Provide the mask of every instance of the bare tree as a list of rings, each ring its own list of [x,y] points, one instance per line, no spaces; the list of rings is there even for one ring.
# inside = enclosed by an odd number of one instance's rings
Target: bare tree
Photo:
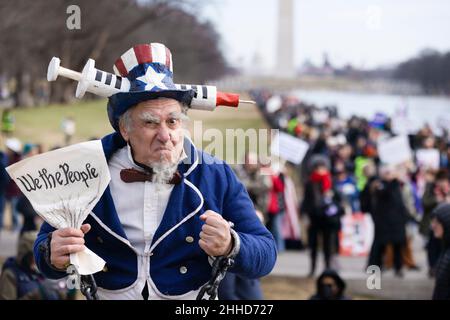
[[[66,0],[18,0],[0,2],[0,73],[16,80],[15,102],[17,106],[30,105],[34,94],[34,83],[45,78],[47,66],[52,56],[59,56],[64,66],[80,71],[88,58],[94,58],[98,67],[112,72],[112,65],[119,56],[132,46],[139,43],[160,42],[165,43],[171,50],[175,58],[176,78],[186,82],[203,82],[208,79],[220,76],[227,71],[226,62],[219,48],[220,39],[210,24],[199,22],[195,15],[198,3],[190,0],[178,1],[149,0],[145,2],[132,0],[99,0],[95,1],[87,0],[70,1]],[[51,84],[51,102],[66,102],[72,98],[75,86],[73,82],[61,79]],[[69,30],[66,25],[67,16],[66,9],[71,4],[77,4],[81,10],[81,30]],[[214,70],[214,74],[209,71]]]

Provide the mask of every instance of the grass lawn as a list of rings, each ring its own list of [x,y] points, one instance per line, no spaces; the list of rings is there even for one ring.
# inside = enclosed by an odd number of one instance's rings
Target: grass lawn
[[[16,132],[13,134],[24,142],[40,143],[43,144],[45,150],[57,145],[61,146],[64,142],[64,136],[61,127],[61,123],[64,117],[71,116],[76,120],[76,133],[73,139],[73,143],[84,141],[92,137],[100,137],[112,131],[107,118],[106,107],[106,100],[84,101],[69,105],[54,105],[24,109],[14,109],[13,112],[16,122]]]
[[[41,143],[46,151],[55,146],[62,146],[64,142],[64,136],[60,126],[64,117],[71,116],[76,120],[76,131],[72,143],[84,141],[94,137],[100,138],[113,131],[108,121],[106,109],[106,99],[90,101],[82,101],[68,105],[54,105],[25,109],[14,109],[13,114],[16,120],[16,130],[13,135],[25,142]],[[251,105],[242,105],[237,109],[224,107],[220,107],[213,112],[194,110],[188,112],[190,119],[189,128],[194,141],[198,147],[208,149],[208,145],[214,142],[218,134],[226,138],[226,130],[240,128],[245,130],[252,128],[256,129],[267,128],[265,123],[257,108]],[[237,150],[231,139],[227,139],[221,148],[209,148],[216,156],[223,158],[224,150]],[[257,146],[253,143],[248,147],[253,150]],[[237,157],[241,157],[243,152],[237,152]]]

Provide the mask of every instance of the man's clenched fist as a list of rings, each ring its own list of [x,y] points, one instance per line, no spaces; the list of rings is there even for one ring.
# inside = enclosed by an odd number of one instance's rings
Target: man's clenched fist
[[[85,224],[81,226],[81,230],[72,228],[64,228],[56,230],[52,233],[52,236],[50,244],[50,261],[53,266],[59,269],[66,269],[70,261],[70,254],[82,251],[85,249],[84,242],[84,235],[90,230],[91,226],[89,224]]]
[[[232,248],[232,238],[230,230],[230,224],[219,214],[211,210],[207,210],[205,213],[200,216],[200,219],[205,222],[200,233],[199,246],[210,256],[220,256],[229,254]]]

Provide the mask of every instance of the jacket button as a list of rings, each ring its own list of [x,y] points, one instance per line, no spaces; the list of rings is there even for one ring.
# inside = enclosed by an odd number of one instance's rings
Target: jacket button
[[[191,243],[195,240],[194,239],[192,236],[188,236],[185,238],[186,242]]]
[[[186,274],[187,272],[187,268],[185,266],[181,266],[179,270],[181,274]]]
[[[103,244],[104,241],[103,240],[99,235],[97,238],[97,241],[101,244]]]

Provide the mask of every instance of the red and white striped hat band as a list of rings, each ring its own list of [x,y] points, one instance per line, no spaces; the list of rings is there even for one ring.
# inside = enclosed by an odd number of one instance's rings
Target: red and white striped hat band
[[[135,67],[141,64],[146,63],[159,63],[166,66],[173,74],[173,65],[172,56],[170,51],[165,45],[158,43],[151,43],[149,44],[143,44],[137,45],[125,52],[115,63],[113,67],[115,74],[124,77],[126,77],[131,70]]]

